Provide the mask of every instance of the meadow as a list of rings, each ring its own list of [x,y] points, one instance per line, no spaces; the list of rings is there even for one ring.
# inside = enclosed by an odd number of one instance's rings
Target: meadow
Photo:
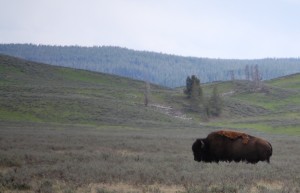
[[[214,128],[197,127],[147,128],[111,126],[89,126],[34,123],[22,123],[0,122],[0,192],[96,192],[101,193],[122,192],[126,193],[141,192],[157,193],[162,192],[194,193],[199,192],[254,192],[300,192],[300,169],[299,165],[300,153],[300,142],[299,137],[258,132],[253,130],[245,130],[250,134],[262,137],[270,141],[273,146],[273,154],[270,165],[263,161],[256,164],[222,162],[218,164],[214,163],[199,163],[194,161],[191,146],[197,137],[206,137]]]

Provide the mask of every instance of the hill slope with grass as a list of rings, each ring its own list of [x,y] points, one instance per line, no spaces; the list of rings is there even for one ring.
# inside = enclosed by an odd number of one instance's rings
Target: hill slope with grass
[[[166,126],[171,128],[192,125],[198,127],[202,126],[243,129],[248,128],[271,132],[300,135],[299,127],[300,123],[300,73],[268,81],[261,82],[259,89],[254,89],[254,83],[249,81],[234,81],[218,82],[202,85],[206,100],[211,94],[214,86],[218,87],[219,92],[223,99],[223,112],[221,117],[215,118],[203,119],[202,114],[192,109],[190,102],[183,93],[183,88],[170,89],[155,85],[150,85],[150,102],[147,108],[144,104],[145,82],[106,74],[53,66],[24,60],[0,54],[0,121],[5,122],[29,122],[90,125],[102,126],[109,125],[124,127],[128,126],[149,127]]]
[[[177,118],[164,110],[165,107],[161,103],[171,90],[155,85],[151,85],[151,106],[145,107],[144,102],[145,82],[134,80],[106,74],[60,67],[56,67],[49,65],[32,62],[0,54],[0,121],[38,122],[48,122],[72,124],[105,125],[150,125],[174,123],[180,124],[182,120]]]
[[[213,86],[218,86],[222,93],[224,101],[224,110],[222,118],[209,123],[207,125],[242,129],[245,128],[259,129],[257,130],[295,135],[300,135],[300,88],[300,73],[275,79],[269,81],[261,82],[259,89],[255,89],[255,85],[253,82],[245,81],[223,82],[205,85],[206,92],[211,92]]]

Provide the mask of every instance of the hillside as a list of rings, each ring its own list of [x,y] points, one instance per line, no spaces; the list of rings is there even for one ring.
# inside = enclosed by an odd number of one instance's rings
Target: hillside
[[[49,65],[31,62],[24,60],[3,55],[0,55],[0,121],[49,122],[53,122],[71,124],[105,125],[144,125],[149,126],[158,124],[167,124],[171,122],[180,124],[182,119],[169,115],[158,106],[162,102],[168,93],[174,91],[155,85],[151,85],[151,103],[157,106],[144,107],[144,99],[145,83],[143,82],[111,75],[67,68],[57,67]]]
[[[150,127],[161,126],[182,128],[191,125],[199,125],[213,127],[245,129],[250,128],[271,132],[295,134],[299,135],[300,115],[300,73],[267,81],[261,83],[261,89],[253,90],[253,83],[249,81],[232,81],[211,83],[202,85],[206,99],[210,96],[214,86],[218,87],[219,92],[223,99],[224,109],[221,117],[207,119],[202,116],[200,111],[196,111],[191,107],[191,103],[183,94],[183,88],[170,89],[155,85],[150,85],[150,105],[145,107],[144,102],[145,82],[106,74],[54,66],[32,62],[8,56],[0,55],[0,121],[27,122],[72,124],[91,125],[101,125]]]
[[[137,51],[124,48],[107,46],[96,47],[62,46],[54,46],[23,44],[0,44],[0,53],[18,57],[33,61],[45,63],[60,66],[69,67],[118,75],[141,80],[147,80],[153,83],[173,88],[185,85],[186,76],[195,75],[200,78],[202,83],[217,81],[231,80],[232,74],[237,79],[246,79],[245,70],[246,66],[251,67],[258,65],[261,76],[265,80],[300,72],[300,58],[271,58],[251,60],[221,59],[198,58],[192,57],[184,57],[159,53],[143,51]]]
[[[300,123],[300,73],[288,76],[282,77],[261,83],[261,88],[257,91],[253,91],[253,83],[248,81],[222,82],[205,85],[206,92],[209,92],[215,84],[221,89],[224,99],[224,109],[223,118],[207,123],[211,126],[216,126],[242,129],[243,128],[250,128],[265,131],[297,135],[300,135],[300,131],[299,127]]]

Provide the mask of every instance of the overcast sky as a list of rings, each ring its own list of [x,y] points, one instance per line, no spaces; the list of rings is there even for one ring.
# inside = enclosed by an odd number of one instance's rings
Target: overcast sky
[[[45,0],[0,0],[0,43],[30,43],[39,44],[97,46],[108,45],[126,47],[131,49],[152,51],[178,55],[215,58],[236,58],[247,59],[273,57],[300,57],[300,0],[180,0]]]

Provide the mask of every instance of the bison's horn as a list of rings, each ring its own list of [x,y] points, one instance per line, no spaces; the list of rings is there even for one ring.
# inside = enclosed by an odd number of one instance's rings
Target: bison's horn
[[[203,141],[201,139],[201,148],[204,148],[205,145]]]

